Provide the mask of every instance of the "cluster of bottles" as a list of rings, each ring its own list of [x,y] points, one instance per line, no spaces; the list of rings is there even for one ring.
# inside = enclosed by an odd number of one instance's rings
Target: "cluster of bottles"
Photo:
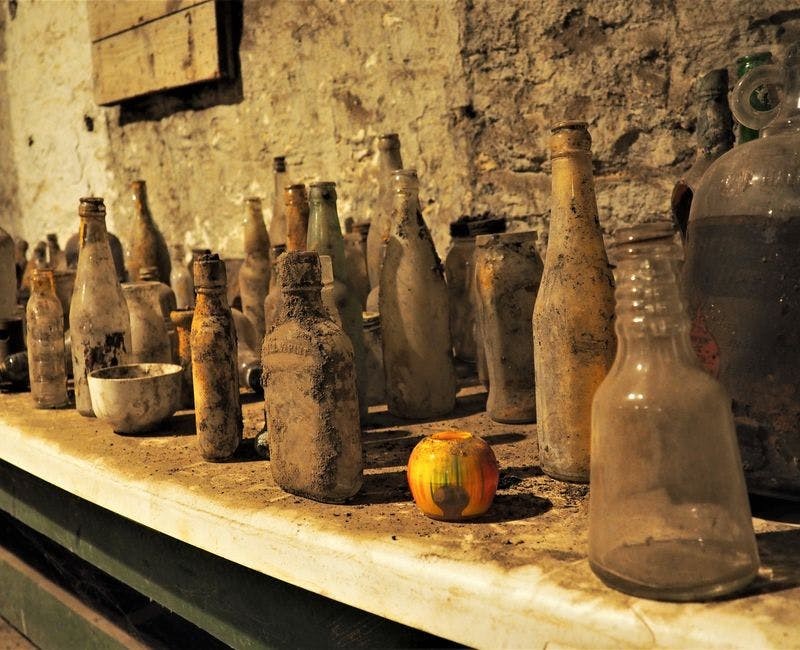
[[[764,128],[761,137],[733,150],[725,70],[714,71],[697,82],[699,151],[694,166],[677,184],[672,199],[674,223],[657,221],[617,231],[610,264],[598,219],[592,172],[591,139],[585,122],[561,122],[551,129],[552,191],[548,250],[544,264],[537,253],[535,232],[505,232],[506,221],[485,215],[451,223],[452,247],[442,265],[421,212],[417,172],[403,166],[397,134],[379,138],[379,191],[370,223],[352,223],[341,233],[335,183],[288,184],[284,158],[275,158],[275,202],[268,232],[257,197],[245,200],[244,260],[237,279],[243,314],[229,308],[226,264],[209,250],[195,250],[190,275],[179,247],[170,260],[147,207],[144,182],[132,185],[139,219],[128,261],[132,282],[121,285],[106,231],[102,198],[80,199],[80,252],[69,314],[76,406],[83,415],[92,414],[85,376],[93,369],[133,361],[177,360],[184,369],[184,406],[195,408],[200,452],[209,461],[234,455],[243,435],[238,384],[263,384],[272,474],[282,489],[320,501],[338,502],[355,495],[362,483],[361,423],[370,404],[386,403],[391,414],[415,420],[450,414],[456,404],[456,361],[473,366],[488,389],[487,412],[498,423],[536,422],[541,468],[554,479],[590,483],[590,565],[608,584],[637,595],[676,600],[704,598],[735,591],[756,576],[758,562],[740,450],[751,490],[797,496],[800,414],[797,311],[800,267],[793,254],[798,225],[800,49],[790,50],[786,69],[766,64],[764,55],[745,62],[731,107],[742,124],[740,143],[752,136],[744,128]],[[63,357],[64,312],[56,297],[55,269],[38,268],[31,273],[27,318],[32,390],[37,407],[59,407],[67,402]],[[680,288],[681,268],[688,295],[688,314]],[[14,308],[0,301],[0,315]]]

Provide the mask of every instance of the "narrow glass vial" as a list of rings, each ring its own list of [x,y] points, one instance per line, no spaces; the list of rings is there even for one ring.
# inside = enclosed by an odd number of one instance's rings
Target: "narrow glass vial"
[[[16,309],[17,296],[15,257],[14,242],[12,237],[4,230],[0,227],[0,319],[4,320],[14,318]]]
[[[309,216],[309,203],[305,184],[294,184],[285,188],[284,193],[286,230],[287,228],[286,251],[306,251]]]
[[[134,209],[134,223],[127,265],[130,281],[140,280],[139,274],[141,268],[152,266],[157,267],[160,281],[169,283],[171,267],[168,251],[164,240],[153,219],[148,203],[147,197],[146,184],[144,180],[137,180],[132,182],[131,187]]]
[[[671,223],[654,223],[617,231],[617,355],[607,376],[595,393],[592,409],[592,446],[589,533],[589,558],[592,569],[610,586],[633,595],[664,600],[688,601],[721,596],[743,587],[757,575],[759,562],[731,408],[731,400],[722,385],[703,370],[693,352],[689,336],[690,324],[677,282],[676,270],[679,256]]]
[[[273,158],[274,184],[273,205],[272,216],[269,228],[269,239],[273,248],[272,258],[274,264],[280,252],[284,251],[287,244],[287,227],[285,211],[284,192],[287,182],[286,161],[284,155]]]
[[[87,381],[88,374],[94,370],[129,363],[132,348],[129,312],[117,277],[111,250],[108,242],[105,221],[106,211],[102,197],[80,198],[79,258],[70,310],[71,352],[75,391],[76,407],[81,415],[94,416]]]
[[[270,259],[270,242],[264,222],[260,197],[250,197],[245,200],[244,238],[245,259],[239,271],[239,286],[243,312],[253,324],[259,339],[263,339],[265,327],[264,316],[264,302],[269,286],[271,268]]]
[[[159,297],[161,283],[149,281],[122,283],[122,291],[127,304],[130,320],[131,338],[130,363],[172,363],[171,345],[160,304]]]
[[[171,261],[170,284],[175,294],[177,309],[190,309],[194,304],[194,292],[193,281],[185,262],[185,252],[183,244],[173,244],[171,248]]]
[[[310,184],[309,200],[310,208],[307,244],[308,250],[330,256],[335,280],[342,283],[345,290],[336,292],[337,304],[344,331],[350,338],[354,350],[358,392],[361,417],[366,417],[367,413],[365,363],[363,333],[362,308],[349,283],[344,250],[344,243],[337,211],[335,182],[319,182]]]
[[[697,107],[697,147],[694,161],[691,167],[676,183],[671,197],[672,216],[681,234],[685,238],[693,196],[706,169],[718,158],[733,147],[732,118],[727,98],[728,88],[728,74],[725,68],[713,70],[697,80],[695,91],[695,103]]]
[[[388,238],[392,223],[393,197],[393,173],[403,167],[398,133],[389,133],[378,137],[378,193],[376,197],[375,206],[370,219],[371,223],[367,241],[367,266],[371,290],[377,291],[379,285],[383,256],[383,243]]]
[[[395,193],[392,226],[388,240],[381,275],[379,302],[382,329],[387,401],[389,412],[399,417],[417,419],[443,416],[452,411],[455,405],[456,384],[449,324],[448,298],[442,265],[420,211],[418,193],[419,183],[415,170],[398,170],[394,176]]]
[[[278,260],[283,300],[276,327],[265,339],[262,354],[263,377],[271,468],[276,483],[285,491],[323,502],[340,502],[354,495],[362,487],[363,459],[353,352],[349,337],[329,318],[321,301],[321,276],[318,255],[312,252],[288,252]]]
[[[534,384],[532,314],[543,271],[543,265],[535,246],[537,235],[534,231],[477,236],[475,263],[475,275],[479,299],[478,316],[482,323],[490,386],[487,403],[487,412],[492,420],[505,423],[534,422],[536,417]]]
[[[227,299],[227,276],[224,263],[217,254],[205,254],[194,262],[194,281],[196,289],[196,302],[191,329],[191,351],[195,412],[198,446],[203,458],[210,461],[220,461],[228,459],[235,453],[242,439],[243,425],[239,395],[236,332]]]
[[[590,401],[613,360],[615,350],[613,281],[599,225],[592,172],[591,138],[584,122],[562,122],[552,127],[550,144],[552,164],[552,198],[549,240],[541,285],[534,308],[533,325],[537,423],[541,467],[549,476],[566,481],[589,482]]]
[[[36,270],[33,275],[31,295],[26,308],[27,345],[30,385],[32,397],[35,407],[43,409],[63,407],[68,404],[66,379],[63,319],[63,308],[55,292],[55,282],[52,270]]]
[[[181,408],[186,409],[193,408],[194,404],[191,349],[191,329],[194,311],[190,309],[180,309],[171,312],[170,317],[176,329],[177,335],[177,363],[182,367],[181,390]]]

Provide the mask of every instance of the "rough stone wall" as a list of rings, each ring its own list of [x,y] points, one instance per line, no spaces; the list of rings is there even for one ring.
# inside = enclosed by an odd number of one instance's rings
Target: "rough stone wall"
[[[237,103],[176,112],[157,120],[120,121],[120,109],[97,107],[91,97],[91,64],[85,4],[76,1],[46,2],[20,0],[13,21],[5,2],[0,17],[0,224],[32,242],[53,230],[63,239],[76,230],[77,197],[92,192],[107,197],[110,224],[124,240],[132,217],[128,182],[140,177],[148,180],[151,208],[168,240],[208,245],[232,257],[241,254],[242,200],[252,194],[264,196],[269,216],[272,193],[271,158],[286,153],[293,181],[328,179],[339,181],[340,217],[366,218],[375,192],[375,134],[399,131],[406,165],[419,168],[426,217],[442,254],[448,242],[447,222],[463,213],[489,210],[544,229],[549,201],[548,126],[563,118],[588,120],[592,131],[601,221],[607,231],[666,209],[673,181],[692,161],[695,117],[690,98],[694,78],[715,66],[732,65],[737,55],[770,46],[780,57],[786,44],[800,37],[800,11],[790,0],[508,0],[376,0],[348,3],[319,0],[245,0],[240,50],[243,99]]]

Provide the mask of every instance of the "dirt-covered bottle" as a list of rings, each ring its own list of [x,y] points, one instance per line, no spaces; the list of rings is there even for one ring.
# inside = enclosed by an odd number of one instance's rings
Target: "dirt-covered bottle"
[[[286,232],[286,251],[306,251],[310,206],[305,184],[293,184],[285,188],[284,193]]]
[[[154,220],[148,204],[145,180],[137,180],[132,182],[131,187],[134,209],[134,220],[132,238],[128,255],[127,266],[130,281],[140,280],[139,273],[141,268],[145,267],[154,266],[158,268],[159,280],[165,283],[170,281],[171,262],[165,241]]]
[[[245,200],[244,243],[245,260],[239,271],[239,286],[243,313],[251,320],[259,338],[263,338],[265,329],[264,314],[264,302],[269,286],[271,268],[270,259],[270,242],[264,222],[260,197],[250,197]]]
[[[392,223],[381,273],[379,302],[382,330],[387,403],[390,413],[403,418],[419,419],[443,416],[452,411],[455,405],[456,385],[449,324],[448,298],[442,265],[420,210],[418,193],[419,183],[415,169],[395,171]]]
[[[70,310],[71,352],[75,390],[76,408],[82,416],[94,416],[87,381],[88,374],[94,370],[129,363],[132,348],[130,319],[127,306],[116,272],[111,250],[108,242],[105,221],[106,211],[102,197],[80,198],[79,258]]]
[[[552,127],[550,142],[552,165],[552,197],[549,239],[542,279],[533,314],[533,328],[537,424],[541,467],[549,475],[558,479],[577,482],[589,482],[591,402],[595,391],[605,376],[614,358],[616,343],[613,327],[614,313],[614,283],[599,224],[592,172],[591,139],[585,122],[561,122]]]
[[[26,309],[27,344],[30,385],[32,398],[36,408],[59,408],[68,404],[66,377],[63,317],[63,309],[60,301],[56,295],[53,271],[48,268],[34,271],[32,282],[32,290]]]
[[[224,263],[217,254],[205,254],[194,262],[194,282],[196,290],[196,302],[191,330],[191,350],[195,411],[198,445],[203,458],[210,461],[220,461],[228,459],[235,453],[242,439],[243,425],[239,395],[237,356],[237,341],[234,323],[227,300],[227,276]]]
[[[283,300],[276,327],[265,339],[262,354],[263,377],[271,468],[276,483],[286,491],[322,502],[340,502],[354,495],[362,487],[363,457],[353,352],[349,337],[328,316],[320,298],[321,276],[318,254],[312,252],[287,252],[279,260],[279,271]]]
[[[269,228],[269,238],[272,248],[272,259],[274,264],[279,254],[285,250],[287,242],[287,227],[285,211],[284,192],[288,180],[287,175],[286,161],[284,155],[273,158],[274,186],[272,215]]]

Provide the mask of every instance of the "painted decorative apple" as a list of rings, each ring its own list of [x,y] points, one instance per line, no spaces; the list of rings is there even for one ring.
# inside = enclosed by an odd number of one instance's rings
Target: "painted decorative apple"
[[[488,510],[493,500],[499,480],[499,466],[491,447],[481,438],[464,431],[443,431],[424,438],[413,450],[409,459],[407,473],[408,482],[415,502],[422,512],[431,518],[448,521],[458,521],[479,516]]]

